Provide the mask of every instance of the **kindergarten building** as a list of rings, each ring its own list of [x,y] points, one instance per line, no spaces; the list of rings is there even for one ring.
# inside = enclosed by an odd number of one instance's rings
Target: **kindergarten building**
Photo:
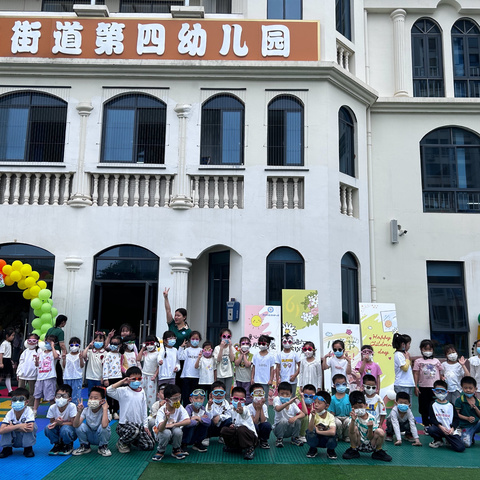
[[[231,297],[240,302],[240,320],[229,324],[236,339],[244,332],[244,305],[280,305],[282,289],[318,289],[320,322],[359,323],[358,302],[396,303],[399,329],[418,341],[431,337],[441,344],[453,342],[464,355],[477,335],[477,316],[480,312],[479,234],[480,194],[480,28],[480,8],[477,1],[309,0],[107,0],[103,1],[33,0],[3,0],[0,6],[0,259],[28,261],[52,289],[55,306],[69,317],[65,337],[75,334],[86,341],[94,330],[115,328],[128,321],[143,339],[148,332],[161,335],[166,327],[162,291],[169,287],[172,308],[187,307],[189,325],[215,341],[221,328],[228,326],[226,303]],[[32,320],[32,312],[16,286],[0,289],[0,320],[3,326]]]

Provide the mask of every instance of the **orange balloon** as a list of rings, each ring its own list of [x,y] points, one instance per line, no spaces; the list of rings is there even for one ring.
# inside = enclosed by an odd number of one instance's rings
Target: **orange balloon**
[[[0,270],[6,265],[6,261],[2,259],[0,259]]]

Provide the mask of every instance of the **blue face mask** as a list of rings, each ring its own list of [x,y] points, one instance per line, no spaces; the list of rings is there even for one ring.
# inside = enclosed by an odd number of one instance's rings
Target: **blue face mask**
[[[138,389],[138,387],[139,389],[142,383],[141,381],[133,381],[129,383],[131,389],[132,388],[134,390]]]
[[[103,346],[103,342],[94,342],[94,348],[97,349],[101,349]]]
[[[173,347],[174,347],[176,343],[176,339],[170,338],[169,340],[168,338],[167,344],[168,346]]]
[[[337,392],[342,393],[343,393],[347,390],[347,386],[343,385],[339,385],[335,387]]]
[[[52,349],[52,347],[50,343],[45,342],[45,350],[51,351]]]
[[[306,405],[310,405],[313,404],[314,400],[309,398],[305,398],[304,400]]]
[[[111,344],[110,347],[110,351],[114,352],[118,351],[119,347],[120,346]]]
[[[190,341],[192,347],[197,347],[199,344],[199,340],[194,340],[196,339]]]
[[[16,402],[12,402],[12,407],[14,411],[20,411],[25,408],[25,402],[17,401]]]
[[[464,391],[464,395],[468,398],[470,398],[474,396],[474,393],[465,393]]]
[[[290,401],[290,398],[288,397],[278,397],[280,398],[280,402],[283,404],[288,403],[286,402]]]
[[[215,398],[214,397],[213,402],[217,404],[222,404],[224,400],[224,398]]]
[[[343,356],[343,351],[335,351],[334,354],[337,358],[339,358]]]
[[[203,407],[203,402],[194,402],[193,404],[195,408],[199,409]]]
[[[480,347],[477,347],[477,353],[480,354]]]
[[[408,411],[409,407],[408,405],[404,404],[398,404],[397,407],[400,412],[404,413]]]
[[[233,400],[232,401],[232,405],[234,409],[237,409],[238,407],[238,402]]]

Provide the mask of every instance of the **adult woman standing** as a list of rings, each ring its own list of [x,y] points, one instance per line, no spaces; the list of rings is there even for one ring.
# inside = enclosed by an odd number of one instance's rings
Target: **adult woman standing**
[[[175,310],[174,316],[172,316],[171,308],[168,297],[169,288],[165,288],[164,292],[163,292],[166,316],[167,321],[169,328],[175,335],[177,340],[175,346],[177,349],[183,344],[185,340],[189,340],[191,334],[191,330],[186,322],[187,315],[187,311],[183,308],[179,308]]]

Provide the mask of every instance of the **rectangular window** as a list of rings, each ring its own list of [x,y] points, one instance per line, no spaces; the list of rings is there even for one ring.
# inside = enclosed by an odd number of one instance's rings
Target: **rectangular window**
[[[267,0],[267,19],[279,19],[298,20],[302,20],[302,0]]]
[[[135,110],[110,109],[106,111],[105,122],[106,127],[105,130],[104,147],[103,162],[132,162],[133,147],[134,139]]]
[[[28,108],[2,108],[0,111],[0,130],[3,134],[3,138],[0,139],[0,159],[8,161],[25,161],[25,145],[27,138],[28,117],[29,113]]]
[[[91,0],[43,0],[42,7],[42,11],[53,12],[72,12],[74,4],[88,5],[92,4]],[[95,0],[94,4],[99,5],[105,5],[105,0]]]
[[[242,116],[240,111],[222,111],[223,118],[222,125],[222,164],[241,164],[241,135],[242,131],[241,126],[241,118]]]
[[[428,261],[427,266],[428,294],[431,338],[435,344],[435,350],[438,355],[443,355],[443,345],[450,343],[454,345],[460,355],[468,355],[468,335],[469,329],[464,279],[463,262],[434,262]]]
[[[182,0],[121,0],[120,5],[120,13],[170,13],[170,6],[184,6],[184,1]]]

